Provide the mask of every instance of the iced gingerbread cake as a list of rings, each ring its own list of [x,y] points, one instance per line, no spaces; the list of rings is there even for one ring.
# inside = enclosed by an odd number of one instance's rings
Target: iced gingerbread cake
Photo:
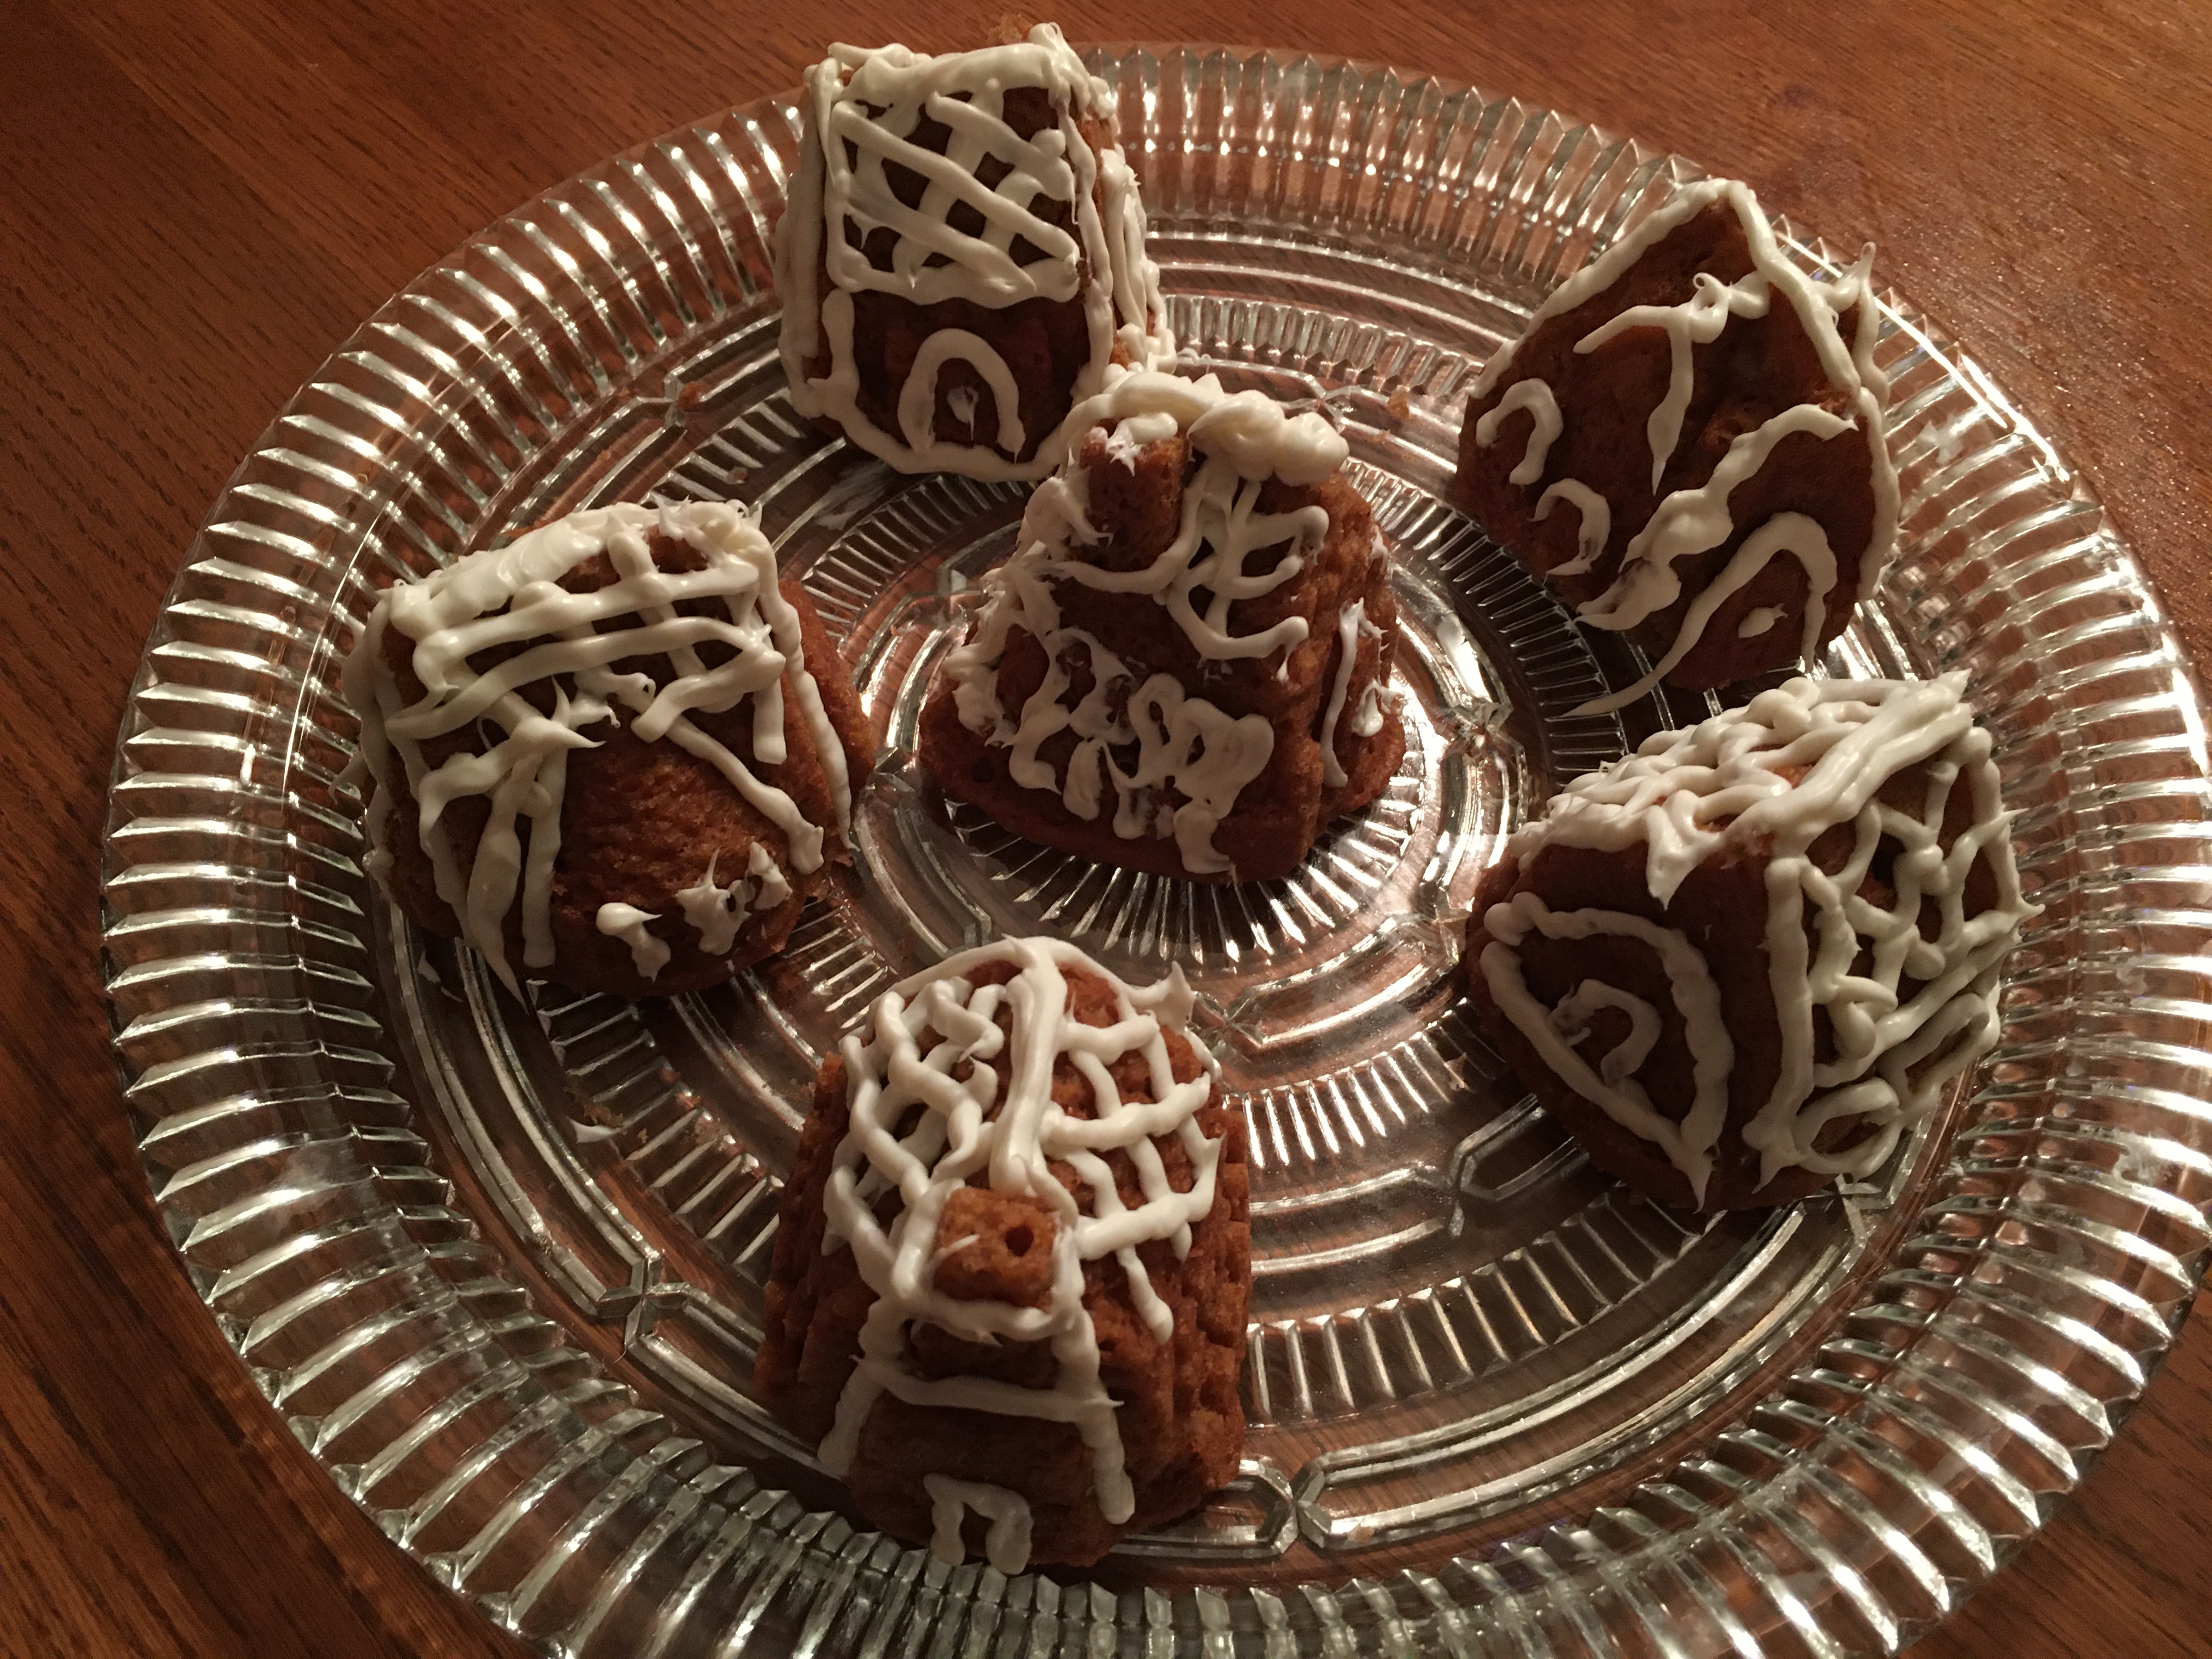
[[[1643,681],[1589,706],[1595,713],[1624,705],[1660,683],[1714,689],[1817,657],[1875,586],[1893,551],[1899,507],[1883,424],[1887,384],[1872,361],[1877,320],[1869,284],[1872,248],[1836,283],[1815,282],[1785,258],[1752,191],[1739,182],[1712,179],[1687,185],[1547,298],[1522,333],[1487,362],[1470,395],[1462,434],[1457,492],[1487,531],[1594,628],[1627,633],[1656,662]]]
[[[1692,728],[1656,734],[1635,754],[1578,780],[1513,838],[1478,902],[1467,959],[1470,990],[1485,1033],[1542,1105],[1566,1125],[1597,1164],[1662,1203],[1711,1211],[1778,1202],[1875,1169],[1996,1038],[1998,974],[2026,917],[1988,735],[1961,702],[1963,675],[1928,682],[1793,680]]]
[[[1396,772],[1406,739],[1389,680],[1397,627],[1388,552],[1367,502],[1341,475],[1346,444],[1317,413],[1291,415],[1258,392],[1225,392],[1216,380],[1135,372],[1076,410],[1084,434],[1070,460],[1030,498],[1014,556],[984,579],[985,601],[963,643],[947,657],[921,716],[921,761],[949,795],[973,803],[1018,835],[1110,865],[1205,880],[1274,879],[1294,869],[1329,822],[1373,800]]]
[[[1218,1103],[1213,1060],[1188,1031],[1191,998],[1178,972],[1147,988],[1127,985],[1067,943],[1023,938],[969,950],[892,988],[823,1068],[781,1213],[755,1384],[764,1403],[811,1443],[874,1525],[956,1562],[975,1555],[1009,1575],[1038,1564],[1091,1565],[1127,1533],[1180,1516],[1236,1474],[1245,1426],[1237,1387],[1250,1280],[1244,1118]]]
[[[780,584],[770,544],[741,507],[707,504],[595,508],[554,522],[380,594],[348,660],[343,688],[360,720],[371,871],[416,924],[473,945],[511,989],[525,976],[622,994],[676,993],[720,981],[781,947],[828,862],[843,856],[853,798],[872,763],[874,744],[847,672],[797,583]]]
[[[800,160],[775,236],[775,282],[782,303],[781,349],[795,406],[902,471],[944,471],[994,479],[1043,477],[1064,457],[1073,434],[1071,410],[1121,368],[1170,366],[1176,349],[1146,245],[1145,210],[1116,136],[1115,99],[1049,24],[1037,26],[1024,40],[933,58],[896,46],[871,50],[838,45],[805,78]]]

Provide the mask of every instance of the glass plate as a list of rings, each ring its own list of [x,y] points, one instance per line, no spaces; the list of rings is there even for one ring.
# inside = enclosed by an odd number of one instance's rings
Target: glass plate
[[[2139,568],[2063,460],[1972,362],[1893,298],[1881,340],[1905,504],[1902,556],[1826,670],[1970,675],[2003,767],[2026,884],[2044,907],[2011,969],[2002,1046],[1879,1176],[1784,1209],[1699,1223],[1639,1201],[1591,1170],[1473,1034],[1452,988],[1459,920],[1501,836],[1565,780],[1709,705],[1700,695],[1579,720],[1568,711],[1644,665],[1617,638],[1587,635],[1443,499],[1469,375],[1553,285],[1693,168],[1549,112],[1397,70],[1214,47],[1095,51],[1118,92],[1186,364],[1293,398],[1327,395],[1400,557],[1407,759],[1391,788],[1282,883],[1216,889],[1103,870],[1021,842],[928,789],[911,759],[919,698],[981,570],[1009,550],[1019,492],[950,477],[904,478],[794,419],[778,365],[765,236],[797,148],[791,103],[771,99],[614,158],[483,233],[380,310],[279,416],[212,510],[150,639],[120,736],[107,830],[104,938],[118,1047],[159,1209],[209,1308],[295,1434],[396,1542],[505,1626],[557,1656],[784,1654],[1888,1654],[1958,1605],[2059,1503],[2140,1395],[2185,1314],[2212,1241],[2206,731],[2181,650]],[[951,1568],[872,1532],[749,1389],[777,1191],[816,1060],[890,979],[993,932],[1049,930],[1141,976],[1182,962],[1253,1132],[1255,1277],[1242,1477],[1187,1522],[1128,1541],[1088,1578]],[[707,994],[639,1005],[535,987],[523,1006],[470,957],[404,926],[364,878],[337,666],[374,590],[560,510],[647,495],[745,499],[807,583],[890,739],[860,811],[855,867],[775,962]],[[1790,232],[1792,257],[1832,270],[1820,243]]]

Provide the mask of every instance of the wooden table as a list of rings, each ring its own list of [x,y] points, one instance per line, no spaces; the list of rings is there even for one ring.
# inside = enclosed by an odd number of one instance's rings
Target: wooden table
[[[935,0],[924,16],[884,3],[744,8],[634,0],[526,15],[510,1],[12,0],[0,15],[0,574],[9,628],[0,654],[0,858],[5,1039],[0,1059],[0,1652],[20,1654],[421,1656],[520,1652],[402,1558],[292,1442],[216,1333],[163,1240],[120,1111],[96,978],[94,858],[111,746],[132,664],[195,524],[257,431],[353,325],[420,269],[502,211],[620,147],[789,83],[829,38],[946,48],[991,33],[1004,0]],[[1899,0],[1871,9],[1586,0],[1571,9],[1218,0],[1213,7],[1085,3],[1060,9],[1073,39],[1211,37],[1299,46],[1419,66],[1591,117],[1740,176],[1841,245],[1876,238],[1884,275],[1954,329],[2092,479],[2158,579],[2200,659],[2212,650],[2212,12],[2127,0],[1989,7],[1978,0]],[[1996,1583],[1919,1650],[2008,1659],[2203,1654],[2212,1636],[2212,1318],[2203,1308],[2137,1419],[2063,1513]]]

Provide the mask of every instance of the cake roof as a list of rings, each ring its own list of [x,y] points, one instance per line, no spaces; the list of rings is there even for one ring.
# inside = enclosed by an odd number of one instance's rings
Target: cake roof
[[[1575,780],[1547,803],[1544,814],[1514,833],[1508,849],[1524,864],[1546,845],[1644,849],[1649,889],[1663,903],[1692,869],[1730,842],[1799,854],[1828,828],[1854,818],[1893,775],[1964,739],[1984,757],[1990,745],[1963,700],[1966,675],[1955,672],[1929,681],[1795,678],[1690,727],[1655,733],[1632,754]]]
[[[1040,203],[1074,208],[1088,147],[1063,124],[1024,137],[1005,117],[1004,95],[1018,88],[1042,89],[1069,119],[1115,118],[1115,100],[1106,82],[1091,74],[1054,25],[1039,25],[1026,40],[940,56],[921,55],[898,44],[872,49],[833,43],[828,58],[808,71],[805,86],[826,165],[823,190],[823,217],[841,230],[848,220],[863,233],[886,228],[896,236],[885,269],[842,234],[830,237],[824,258],[831,280],[841,287],[892,291],[922,305],[957,297],[1000,307],[1034,297],[1066,301],[1080,289],[1084,245],[1079,235],[1036,210]],[[921,177],[927,185],[918,203],[908,204],[886,172],[891,167]],[[925,120],[951,129],[943,152],[915,143],[912,134]],[[988,161],[1004,173],[994,184],[978,173]],[[1038,257],[1018,261],[1012,249],[1018,240]]]
[[[1510,367],[1520,342],[1552,318],[1574,309],[1607,291],[1650,248],[1713,203],[1724,202],[1742,224],[1753,262],[1753,276],[1789,301],[1813,343],[1831,386],[1847,395],[1869,386],[1879,399],[1886,398],[1887,386],[1871,360],[1875,331],[1869,306],[1851,343],[1843,342],[1836,319],[1869,293],[1872,245],[1863,251],[1861,261],[1832,284],[1808,276],[1783,252],[1755,193],[1744,181],[1715,178],[1681,184],[1666,201],[1547,295],[1517,338],[1505,343],[1485,364],[1472,389],[1474,397],[1487,395]],[[1705,312],[1728,310],[1727,289],[1717,283],[1699,289],[1687,304]]]
[[[1194,378],[1151,370],[1117,376],[1104,391],[1077,405],[1071,418],[1079,434],[1097,426],[1110,430],[1109,448],[1124,457],[1147,443],[1186,433],[1198,453],[1224,460],[1238,477],[1257,481],[1273,477],[1292,485],[1316,485],[1334,473],[1348,457],[1348,446],[1340,431],[1313,410],[1290,416],[1279,402],[1257,389],[1228,392],[1213,373]]]

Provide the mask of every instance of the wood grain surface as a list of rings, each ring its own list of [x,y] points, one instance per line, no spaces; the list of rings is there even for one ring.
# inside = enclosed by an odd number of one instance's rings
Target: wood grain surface
[[[198,520],[256,434],[329,351],[388,294],[489,220],[605,155],[708,112],[789,85],[830,38],[949,48],[990,33],[1006,0],[737,8],[656,0],[526,9],[510,0],[5,0],[0,5],[0,1651],[8,1655],[481,1656],[521,1651],[407,1562],[331,1486],[261,1401],[169,1254],[126,1131],[97,982],[95,859],[112,737],[141,643]],[[1872,7],[1589,0],[1569,9],[1311,0],[1063,5],[1072,39],[1206,38],[1344,53],[1425,69],[1581,114],[1753,181],[1765,199],[1842,244],[1878,240],[1881,273],[1954,331],[2091,478],[2162,587],[2196,653],[2211,651],[2212,363],[2212,9],[2124,0],[1900,0]],[[2212,1650],[2212,1335],[2205,1304],[2128,1431],[2045,1533],[1919,1652],[1949,1659],[2200,1656]]]

